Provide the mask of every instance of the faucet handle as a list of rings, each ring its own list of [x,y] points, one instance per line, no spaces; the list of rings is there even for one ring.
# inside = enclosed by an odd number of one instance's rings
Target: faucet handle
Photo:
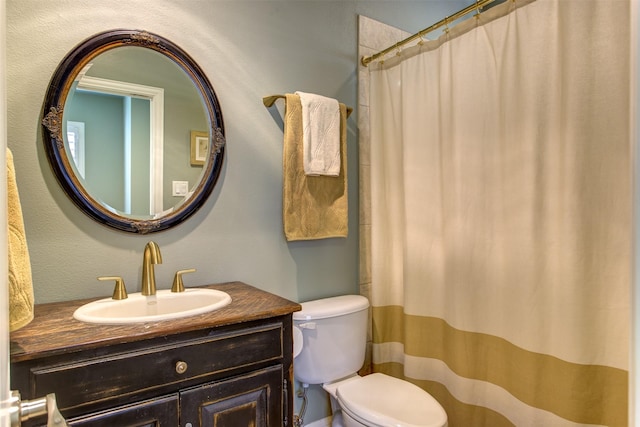
[[[103,281],[108,281],[115,280],[115,286],[113,294],[112,299],[116,300],[120,300],[125,299],[128,297],[124,281],[121,276],[103,276],[96,279]]]
[[[184,287],[183,282],[182,275],[188,273],[196,272],[196,268],[194,268],[190,269],[180,270],[175,273],[173,284],[171,290],[171,292],[177,293],[178,292],[184,292]]]

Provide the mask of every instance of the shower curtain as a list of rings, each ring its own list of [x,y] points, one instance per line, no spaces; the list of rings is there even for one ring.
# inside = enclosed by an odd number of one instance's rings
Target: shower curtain
[[[450,427],[627,425],[631,267],[631,156],[629,123],[630,0],[510,0],[452,28],[440,38],[403,51],[401,56],[370,66],[371,186],[372,369],[410,380],[431,393],[447,410]]]

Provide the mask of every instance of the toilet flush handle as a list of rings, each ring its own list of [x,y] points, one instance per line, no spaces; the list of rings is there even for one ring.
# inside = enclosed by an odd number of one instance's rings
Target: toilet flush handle
[[[307,322],[296,325],[299,326],[297,327],[304,329],[308,329],[315,330],[316,328],[316,323],[314,322]]]

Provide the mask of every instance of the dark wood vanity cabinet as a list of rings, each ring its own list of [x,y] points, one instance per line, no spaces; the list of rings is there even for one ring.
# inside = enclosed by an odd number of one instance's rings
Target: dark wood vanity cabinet
[[[186,390],[180,393],[181,411],[181,425],[204,426],[252,426],[261,427],[285,425],[286,414],[282,413],[281,407],[282,401],[274,397],[282,395],[283,387],[282,370],[277,367],[272,367],[243,376]]]
[[[287,412],[282,410],[283,401],[278,397],[283,395],[283,373],[282,366],[275,366],[222,381],[213,382],[183,390],[178,393],[68,420],[70,427],[112,427],[117,426],[130,427],[185,426],[197,427],[212,426],[218,427],[231,426],[261,427],[287,425]]]
[[[117,408],[110,410],[88,415],[75,419],[68,419],[67,421],[70,427],[147,427],[176,426],[180,425],[178,396],[174,395],[170,395]]]
[[[293,425],[292,378],[292,312],[299,310],[299,305],[238,282],[211,286],[226,291],[232,296],[233,302],[227,307],[211,314],[150,324],[121,326],[89,325],[65,318],[72,326],[57,333],[38,330],[20,332],[12,336],[12,359],[11,370],[12,388],[20,391],[23,399],[32,399],[54,392],[61,412],[72,427],[145,427],[149,426],[288,427]],[[24,347],[44,345],[39,340],[56,340],[56,334],[58,342],[84,340],[93,335],[92,345],[84,344],[27,354]],[[46,419],[23,422],[26,427],[44,425]],[[52,308],[60,314],[59,307],[44,307],[41,315],[46,316]]]

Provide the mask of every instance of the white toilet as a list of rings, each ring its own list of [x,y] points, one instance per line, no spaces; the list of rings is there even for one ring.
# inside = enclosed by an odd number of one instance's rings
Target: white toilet
[[[304,384],[322,384],[324,389],[330,394],[333,412],[333,427],[447,427],[447,415],[439,403],[429,394],[413,384],[381,373],[377,373],[361,377],[356,373],[364,364],[369,303],[365,297],[357,295],[346,295],[301,303],[302,310],[293,314],[294,326],[294,377]]]

